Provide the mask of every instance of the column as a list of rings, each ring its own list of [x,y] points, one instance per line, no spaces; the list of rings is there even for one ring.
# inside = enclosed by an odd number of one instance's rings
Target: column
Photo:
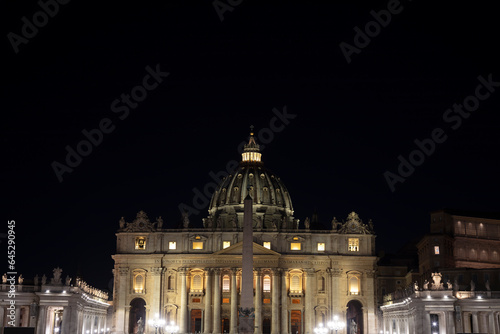
[[[279,277],[280,269],[276,268],[272,270],[272,317],[271,330],[271,334],[280,334],[279,325]]]
[[[15,311],[15,326],[18,327],[20,326],[20,313],[21,309],[20,306],[16,306]]]
[[[478,333],[479,331],[478,314],[477,312],[472,312],[472,319],[473,333]]]
[[[304,311],[305,309],[304,330],[305,334],[312,334],[315,326],[313,322],[313,315],[314,311],[313,300],[313,296],[314,294],[313,289],[314,269],[306,269],[304,270],[306,278],[305,301],[305,306]]]
[[[283,334],[289,333],[288,314],[288,301],[287,286],[288,272],[284,270],[282,270],[281,277],[281,333],[285,333]]]
[[[45,332],[47,306],[44,306],[40,305],[39,308],[38,318],[37,325],[37,334],[44,334]]]
[[[187,287],[186,283],[187,283],[186,277],[188,273],[187,268],[181,268],[180,267],[179,272],[181,279],[181,288],[180,295],[181,293],[180,306],[180,315],[179,332],[182,333],[187,333],[187,313],[188,309],[187,300]]]
[[[255,269],[256,278],[256,282],[255,303],[254,301],[255,309],[255,321],[254,334],[258,334],[262,333],[262,286],[261,288],[262,273],[260,269]]]
[[[212,273],[212,269],[210,268],[205,268],[206,276],[206,288],[205,299],[204,322],[204,333],[211,333],[212,325]]]
[[[234,334],[238,332],[238,304],[237,283],[236,279],[237,273],[237,268],[232,268],[231,271],[231,290],[230,309],[231,307],[230,316],[230,334]]]
[[[160,267],[154,267],[150,269],[153,282],[152,287],[153,289],[150,294],[151,296],[150,305],[151,303],[151,316],[154,317],[158,314],[159,318],[163,319],[161,311],[160,301],[162,292],[161,285],[162,271],[164,270]]]
[[[331,268],[330,272],[331,278],[331,289],[332,289],[330,293],[332,296],[332,313],[331,318],[336,315],[340,316],[341,311],[340,308],[339,302],[340,298],[339,281],[342,270],[340,269],[335,268]]]
[[[454,312],[452,311],[448,311],[447,314],[447,333],[451,334],[455,334],[455,325]]]
[[[423,333],[431,333],[431,319],[430,314],[429,312],[424,310],[425,314],[424,315],[424,328],[422,332]]]
[[[0,328],[6,327],[8,326],[5,326],[4,322],[3,324],[5,313],[5,307],[1,306],[0,307]]]
[[[67,306],[63,308],[62,323],[63,321],[61,332],[62,330],[62,334],[69,334],[73,332],[70,332],[70,323],[75,321],[70,317],[71,306]]]
[[[127,310],[130,306],[126,304],[127,287],[129,280],[129,267],[116,267],[113,269],[114,281],[114,287],[113,306],[114,310],[113,319],[113,331],[120,333],[125,333],[128,329],[129,324]]]
[[[213,320],[213,333],[217,334],[222,332],[221,331],[221,297],[220,274],[220,269],[214,269],[214,296],[213,315],[214,313]]]
[[[493,312],[489,312],[488,317],[488,333],[496,334],[496,331],[494,321],[494,316]]]

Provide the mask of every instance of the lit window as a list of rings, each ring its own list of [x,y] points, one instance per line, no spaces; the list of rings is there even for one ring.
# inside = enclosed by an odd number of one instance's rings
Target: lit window
[[[144,291],[144,285],[145,281],[144,277],[144,273],[134,273],[134,292],[137,293],[143,293]]]
[[[439,256],[440,252],[439,246],[434,246],[434,252],[437,256],[438,254]]]
[[[317,243],[317,250],[320,251],[325,251],[325,243]]]
[[[348,241],[348,250],[351,251],[359,251],[359,239],[357,238],[349,238]]]
[[[192,249],[197,250],[202,250],[203,248],[203,242],[199,241],[193,241]]]
[[[358,295],[359,293],[359,279],[356,277],[351,277],[349,280],[349,290],[351,295]]]
[[[230,277],[228,275],[224,275],[222,280],[223,286],[223,291],[228,292],[226,291],[230,291]]]
[[[299,242],[292,242],[290,245],[290,249],[293,250],[301,250],[301,243]]]
[[[229,304],[230,303],[230,299],[228,298],[223,298],[223,303],[225,304]]]
[[[135,249],[144,250],[145,250],[146,244],[146,238],[144,237],[136,237],[135,244]]]
[[[263,291],[266,292],[270,292],[271,290],[271,279],[269,275],[265,275],[263,279]]]
[[[290,290],[297,292],[298,292],[302,290],[300,276],[298,275],[294,275],[291,277]]]
[[[198,290],[198,291],[203,289],[202,279],[202,275],[200,274],[195,274],[192,279],[192,289],[194,290]]]
[[[169,249],[174,250],[176,249],[176,242],[174,241],[170,241],[169,244]]]
[[[271,242],[263,242],[263,246],[268,249],[271,249]]]
[[[229,241],[223,241],[223,249],[228,248],[231,244],[231,242]]]

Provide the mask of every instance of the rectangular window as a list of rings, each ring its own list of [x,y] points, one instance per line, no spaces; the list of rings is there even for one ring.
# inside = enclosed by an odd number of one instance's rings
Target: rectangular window
[[[201,241],[193,241],[192,248],[194,250],[202,250],[203,248],[203,242]]]
[[[300,302],[301,304],[300,299],[292,299],[292,304],[300,304]]]
[[[271,303],[271,299],[265,298],[263,300],[264,305],[265,304],[270,304]]]
[[[359,251],[359,238],[348,238],[348,250],[351,251]]]
[[[230,303],[230,299],[228,298],[223,298],[223,303],[225,304],[229,304]]]
[[[146,242],[146,238],[144,237],[136,237],[135,242],[135,249],[141,250],[145,250]]]
[[[201,301],[201,299],[199,298],[193,298],[192,301],[194,303],[200,303]]]
[[[230,279],[228,275],[224,275],[222,280],[223,284],[223,291],[225,292],[230,291]]]
[[[325,243],[317,243],[317,250],[320,251],[325,251]]]
[[[174,241],[170,241],[169,244],[169,249],[171,250],[175,250],[176,248],[176,242]]]
[[[440,254],[440,250],[439,246],[434,246],[434,254],[439,255]]]
[[[268,249],[271,249],[271,242],[263,242],[263,246]]]
[[[299,242],[292,242],[290,245],[290,249],[293,250],[301,250],[301,243]]]
[[[229,241],[223,241],[223,249],[228,248],[231,244],[231,242]]]

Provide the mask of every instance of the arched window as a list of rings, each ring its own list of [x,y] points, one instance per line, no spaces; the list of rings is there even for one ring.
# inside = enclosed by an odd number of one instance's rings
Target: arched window
[[[322,275],[320,278],[319,276],[318,283],[318,291],[321,292],[325,292],[325,279]]]
[[[145,272],[143,271],[134,271],[133,274],[133,289],[135,293],[144,293],[145,289]]]
[[[263,278],[263,291],[266,292],[270,292],[271,290],[271,277],[269,275],[265,275]]]
[[[359,293],[359,281],[358,277],[354,276],[349,279],[349,293],[352,295],[358,295]]]
[[[203,289],[202,280],[202,275],[200,274],[194,274],[192,280],[192,289],[195,290],[201,290]]]
[[[223,291],[226,292],[230,291],[230,279],[229,275],[224,275],[222,280],[223,286]]]

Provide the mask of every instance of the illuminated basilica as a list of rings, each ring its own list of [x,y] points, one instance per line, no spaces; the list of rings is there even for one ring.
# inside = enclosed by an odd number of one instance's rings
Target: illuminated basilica
[[[377,326],[377,309],[375,275],[377,259],[375,255],[375,236],[371,221],[366,224],[352,211],[343,222],[333,219],[330,230],[311,230],[309,218],[299,229],[299,220],[295,218],[291,198],[282,180],[264,166],[258,146],[252,134],[242,156],[240,166],[233,174],[223,179],[212,197],[207,217],[203,219],[203,228],[190,228],[187,216],[182,229],[164,229],[161,217],[152,222],[142,210],[132,222],[122,219],[117,234],[117,253],[113,256],[115,267],[113,333],[135,333],[142,319],[160,318],[178,324],[180,333],[236,333],[238,326],[238,311],[241,288],[243,202],[248,193],[253,201],[253,261],[254,319],[255,333],[310,333],[318,323],[326,323],[336,314],[359,333],[374,333]]]

